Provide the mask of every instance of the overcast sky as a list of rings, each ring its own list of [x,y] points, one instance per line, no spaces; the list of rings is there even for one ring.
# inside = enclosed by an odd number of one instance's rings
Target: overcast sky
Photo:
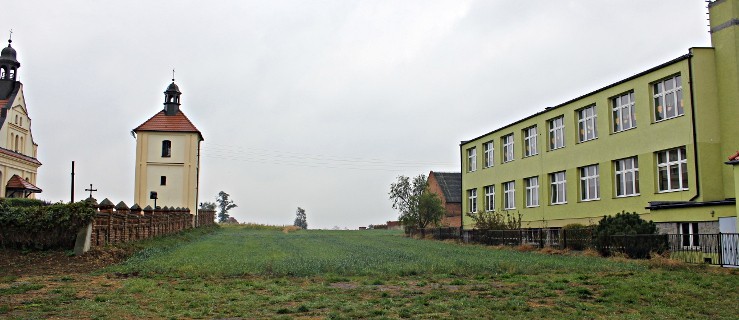
[[[220,190],[228,192],[239,206],[230,212],[240,221],[274,224],[292,224],[297,206],[306,209],[309,228],[355,227],[397,219],[387,194],[396,176],[460,170],[459,144],[521,118],[609,84],[687,53],[689,47],[710,46],[704,0],[563,1],[408,1],[50,1],[3,1],[0,29],[13,29],[13,47],[17,49],[35,143],[39,144],[38,186],[44,190],[40,197],[50,201],[69,200],[71,160],[77,161],[76,199],[87,197],[83,190],[91,183],[99,190],[94,196],[133,204],[135,140],[129,132],[163,108],[163,92],[170,81],[172,68],[176,68],[176,81],[183,93],[181,109],[204,134],[200,199],[213,201]]]

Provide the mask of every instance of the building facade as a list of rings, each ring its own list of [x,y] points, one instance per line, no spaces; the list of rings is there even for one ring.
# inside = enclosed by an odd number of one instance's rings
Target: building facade
[[[441,225],[447,227],[461,227],[462,211],[461,196],[459,192],[461,185],[461,173],[458,172],[454,173],[438,172],[430,171],[428,178],[428,188],[429,192],[436,194],[440,199],[445,210],[445,214],[441,221]]]
[[[28,112],[22,84],[18,79],[18,74],[20,66],[15,49],[11,45],[13,40],[8,40],[8,46],[2,49],[0,53],[0,197],[29,198],[35,198],[35,193],[40,193],[42,190],[36,186],[37,172],[41,164],[37,159],[38,146],[34,141],[31,129],[31,119]]]
[[[644,219],[656,221],[662,233],[718,233],[720,221],[736,221],[735,186],[732,169],[724,164],[726,157],[739,150],[739,127],[735,123],[739,116],[739,0],[721,0],[709,3],[712,47],[689,49],[687,54],[618,82],[540,112],[488,133],[461,143],[463,211],[505,211],[522,215],[522,228],[557,228],[573,223],[588,225],[597,223],[604,216],[623,211],[640,213]],[[465,216],[464,227],[472,228],[472,220]]]
[[[164,109],[131,131],[136,138],[136,160],[134,202],[142,207],[148,206],[155,207],[155,201],[152,196],[152,192],[156,192],[156,206],[188,208],[194,212],[197,208],[199,177],[199,159],[200,143],[204,140],[201,133],[184,114],[180,109],[180,100],[181,92],[173,80],[164,93],[165,95]]]

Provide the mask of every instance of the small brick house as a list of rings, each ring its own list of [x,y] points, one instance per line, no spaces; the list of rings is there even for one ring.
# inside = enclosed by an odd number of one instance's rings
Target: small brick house
[[[456,173],[436,172],[430,171],[428,178],[429,191],[438,195],[446,212],[441,222],[441,226],[456,227],[461,227],[461,214],[462,210],[461,195],[461,173]]]

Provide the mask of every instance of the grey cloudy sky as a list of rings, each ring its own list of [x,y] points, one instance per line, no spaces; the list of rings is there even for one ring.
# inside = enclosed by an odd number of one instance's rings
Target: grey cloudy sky
[[[601,87],[686,53],[690,46],[710,46],[704,0],[629,1],[347,1],[48,1],[4,1],[0,29],[14,29],[13,45],[17,50],[35,140],[39,145],[41,198],[69,201],[70,161],[77,161],[77,199],[83,198],[90,183],[100,190],[95,197],[131,203],[133,197],[135,142],[129,131],[162,109],[163,93],[175,67],[177,82],[183,92],[182,109],[204,134],[200,201],[213,200],[220,189],[230,193],[239,207],[231,212],[238,220],[274,224],[292,224],[297,206],[306,208],[310,228],[355,227],[397,219],[386,194],[396,175],[414,175],[436,171],[459,171],[459,143],[533,113]]]

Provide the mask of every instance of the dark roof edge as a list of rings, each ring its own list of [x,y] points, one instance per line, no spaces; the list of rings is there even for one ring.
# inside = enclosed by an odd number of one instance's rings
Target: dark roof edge
[[[732,165],[734,165],[739,164],[739,159],[735,160],[725,162],[725,164]]]
[[[692,53],[688,53],[669,61],[643,71],[619,81],[592,91],[588,93],[546,109],[524,118],[474,138],[464,141],[464,140],[460,142],[460,146],[467,143],[478,140],[493,133],[515,125],[532,118],[577,101],[589,96],[611,88],[634,79],[670,65],[674,64],[692,57]]]
[[[674,202],[664,202],[656,201],[650,202],[650,205],[644,208],[651,210],[672,209],[687,208],[708,206],[731,205],[736,205],[736,200],[730,197],[729,199],[713,201],[699,202],[680,201]]]

